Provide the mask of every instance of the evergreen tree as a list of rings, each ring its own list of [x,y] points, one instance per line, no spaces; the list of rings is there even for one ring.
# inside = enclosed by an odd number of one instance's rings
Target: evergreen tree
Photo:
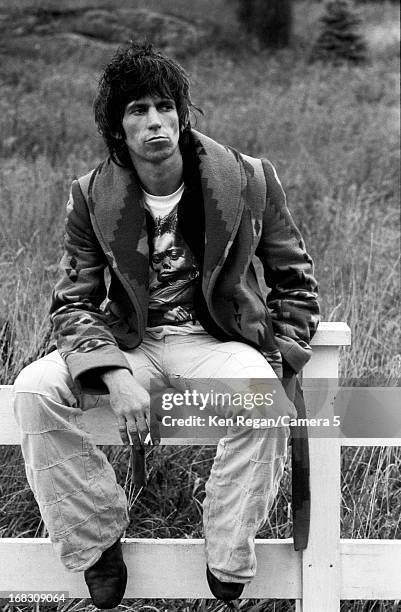
[[[312,51],[312,60],[324,60],[339,61],[343,60],[357,62],[361,62],[367,60],[367,50],[366,43],[363,37],[359,32],[360,20],[357,14],[349,0],[329,0],[325,7],[325,12],[320,20],[321,27],[321,31],[316,41]]]
[[[263,47],[278,48],[287,46],[290,42],[292,19],[292,4],[291,0],[239,0],[238,10],[237,12],[239,20],[244,26],[247,32],[256,35]]]

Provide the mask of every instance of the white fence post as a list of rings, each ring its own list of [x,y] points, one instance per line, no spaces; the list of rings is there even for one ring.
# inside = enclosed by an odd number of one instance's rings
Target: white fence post
[[[302,602],[297,602],[297,612],[338,612],[340,608],[341,574],[340,561],[340,515],[341,493],[340,483],[341,461],[341,451],[340,440],[336,437],[316,438],[310,429],[311,436],[309,441],[310,455],[311,521],[308,548],[302,553]],[[339,346],[350,343],[349,331],[344,324],[337,324],[337,329],[329,330],[327,323],[327,337],[321,335],[317,346],[313,346],[313,356],[304,370],[304,390],[307,407],[307,416],[312,416],[308,407],[308,379],[310,379],[313,387],[313,379],[326,379],[331,393],[338,376]],[[330,407],[329,411],[325,410],[325,416],[332,416]],[[333,339],[335,332],[337,332],[337,338]]]

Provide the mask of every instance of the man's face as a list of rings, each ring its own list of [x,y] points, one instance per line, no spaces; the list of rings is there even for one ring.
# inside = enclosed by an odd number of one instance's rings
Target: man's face
[[[180,133],[179,126],[179,120],[174,100],[160,96],[147,96],[139,99],[134,100],[127,104],[122,121],[122,125],[125,133],[125,140],[131,156],[133,163],[143,161],[158,163],[175,155],[180,155],[178,143]]]

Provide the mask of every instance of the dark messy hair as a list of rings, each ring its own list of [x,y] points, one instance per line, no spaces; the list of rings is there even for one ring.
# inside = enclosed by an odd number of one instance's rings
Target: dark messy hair
[[[97,94],[94,104],[95,119],[98,129],[106,144],[113,161],[119,165],[127,167],[131,165],[130,157],[125,141],[122,120],[127,104],[133,100],[152,95],[165,96],[174,100],[179,120],[180,130],[180,145],[185,139],[187,131],[190,127],[189,112],[191,108],[198,110],[192,103],[190,96],[190,87],[188,75],[182,67],[174,60],[165,56],[161,52],[154,50],[152,44],[131,42],[124,48],[118,50],[104,70],[99,81]]]

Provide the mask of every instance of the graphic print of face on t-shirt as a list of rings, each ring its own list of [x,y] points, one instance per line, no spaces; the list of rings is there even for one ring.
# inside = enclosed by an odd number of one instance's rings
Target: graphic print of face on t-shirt
[[[179,231],[177,220],[177,206],[175,206],[167,216],[159,216],[154,219],[154,234],[152,238],[153,248],[150,255],[151,274],[150,285],[150,299],[148,317],[148,325],[153,326],[166,324],[173,325],[180,325],[190,322],[195,322],[195,316],[193,299],[196,280],[200,274],[194,256]]]

